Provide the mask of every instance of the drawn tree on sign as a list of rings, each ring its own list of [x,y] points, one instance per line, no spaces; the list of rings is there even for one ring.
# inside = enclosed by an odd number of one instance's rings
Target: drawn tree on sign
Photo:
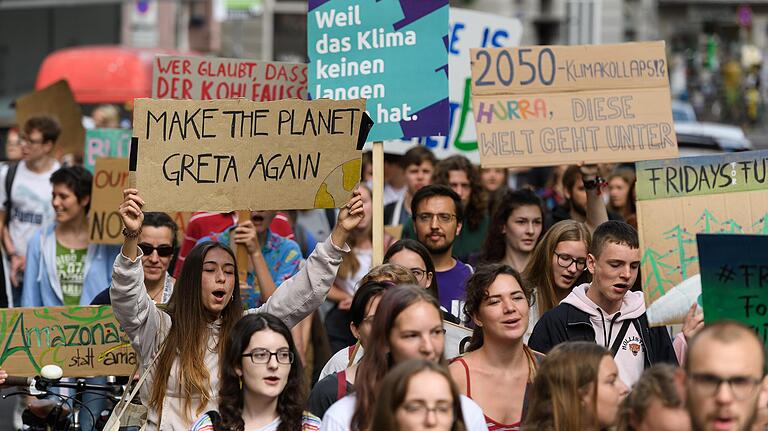
[[[709,233],[713,232],[714,228],[713,223],[719,223],[717,219],[714,216],[708,209],[704,209],[704,211],[695,224],[697,226],[701,223],[703,223],[703,229],[700,233]]]
[[[687,256],[685,248],[687,244],[696,244],[695,236],[685,228],[682,228],[679,224],[664,233],[666,239],[670,239],[676,241],[676,248],[672,249],[668,254],[676,252],[677,254],[679,265],[671,268],[671,270],[667,272],[667,275],[677,272],[680,274],[683,280],[688,279],[688,266],[697,261],[699,257],[695,256]]]
[[[733,219],[732,218],[723,222],[721,226],[721,232],[726,233],[744,233],[742,226]]]
[[[643,286],[647,286],[648,293],[651,297],[655,297],[657,293],[659,297],[666,293],[665,284],[668,284],[671,288],[675,285],[674,281],[664,276],[663,271],[668,271],[676,269],[671,265],[661,261],[671,255],[672,251],[662,254],[651,248],[647,248],[641,260],[641,266],[650,268],[650,273],[648,273],[644,281]]]
[[[755,228],[754,233],[759,234],[768,235],[768,212],[762,216],[762,217],[752,224],[752,227]]]

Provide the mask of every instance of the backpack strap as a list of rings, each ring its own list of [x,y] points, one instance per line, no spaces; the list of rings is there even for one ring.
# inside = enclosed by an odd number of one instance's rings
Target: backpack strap
[[[6,216],[6,226],[11,216],[12,205],[11,194],[12,187],[18,167],[18,161],[8,163],[8,168],[5,179],[5,184],[6,200],[4,203],[5,212]]]
[[[614,358],[615,358],[619,350],[624,337],[627,332],[629,327],[634,319],[625,320],[620,329],[615,340],[610,349]]]
[[[336,374],[337,378],[337,400],[339,400],[344,397],[345,397],[347,393],[346,388],[346,370],[342,370],[342,371]]]

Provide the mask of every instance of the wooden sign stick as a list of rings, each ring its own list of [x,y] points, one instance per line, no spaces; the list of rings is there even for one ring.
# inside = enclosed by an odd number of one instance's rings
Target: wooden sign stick
[[[384,154],[382,141],[374,141],[373,145],[373,185],[372,196],[373,200],[372,205],[372,235],[373,249],[372,266],[380,265],[383,261],[384,249],[383,238],[384,240],[384,219],[383,210],[384,206],[383,202],[384,192]]]
[[[249,263],[249,253],[246,245],[242,244],[237,244],[236,249],[236,260],[238,271],[238,276],[241,283],[245,281],[247,278]],[[250,219],[251,214],[250,211],[237,211],[238,224]]]

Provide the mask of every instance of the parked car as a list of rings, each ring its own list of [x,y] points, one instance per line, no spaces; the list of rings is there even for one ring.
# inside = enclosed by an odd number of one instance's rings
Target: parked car
[[[726,124],[698,121],[694,109],[690,103],[674,100],[672,104],[672,111],[675,130],[677,137],[680,156],[700,155],[710,153],[744,151],[753,150],[754,146],[740,127]]]

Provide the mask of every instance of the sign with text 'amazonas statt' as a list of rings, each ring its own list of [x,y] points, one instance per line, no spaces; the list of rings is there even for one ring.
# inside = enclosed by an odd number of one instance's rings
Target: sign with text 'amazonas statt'
[[[471,50],[473,111],[475,118],[481,163],[485,167],[519,167],[559,165],[583,161],[590,163],[624,162],[678,157],[677,142],[673,125],[664,41],[610,45],[545,46],[475,49]]]
[[[302,209],[338,207],[345,203],[360,177],[361,149],[365,139],[364,125],[365,99],[343,101],[323,100],[311,101],[291,100],[261,103],[241,99],[200,101],[136,99],[134,114],[134,131],[137,141],[137,186],[146,202],[145,211],[212,211]]]
[[[112,375],[123,376],[132,374],[136,364],[136,355],[130,344],[127,336],[116,320],[110,306],[63,306],[4,309],[0,310],[0,340],[2,347],[0,354],[0,367],[11,375],[26,376],[37,376],[43,366],[51,364],[61,366],[66,377],[78,377]]]

